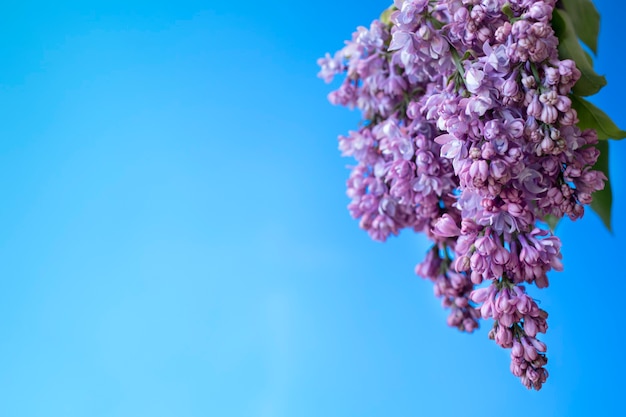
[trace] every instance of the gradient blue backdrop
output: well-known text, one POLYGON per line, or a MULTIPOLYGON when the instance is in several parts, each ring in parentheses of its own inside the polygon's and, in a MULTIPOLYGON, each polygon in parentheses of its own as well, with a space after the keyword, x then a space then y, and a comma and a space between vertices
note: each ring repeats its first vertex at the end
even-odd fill
MULTIPOLYGON (((316 58, 341 47, 357 25, 366 25, 387 5, 387 1, 233 1, 109 1, 14 2, 0 6, 0 193, 0 417, 167 416, 266 417, 425 416, 621 416, 624 412, 624 308, 626 273, 622 263, 626 241, 624 163, 626 143, 611 143, 611 171, 614 189, 614 235, 607 233, 594 213, 560 226, 566 272, 551 275, 551 287, 537 295, 551 316, 548 336, 550 381, 540 393, 527 391, 509 371, 509 354, 487 339, 487 326, 471 337, 448 328, 430 284, 413 275, 413 265, 422 259, 427 242, 409 232, 384 244, 371 242, 347 213, 344 183, 348 173, 336 147, 336 136, 354 127, 359 116, 326 103, 329 87, 316 77, 316 58)), ((623 42, 626 31, 613 1, 596 1, 603 18, 597 67, 609 79, 609 87, 593 100, 626 128, 623 42)))

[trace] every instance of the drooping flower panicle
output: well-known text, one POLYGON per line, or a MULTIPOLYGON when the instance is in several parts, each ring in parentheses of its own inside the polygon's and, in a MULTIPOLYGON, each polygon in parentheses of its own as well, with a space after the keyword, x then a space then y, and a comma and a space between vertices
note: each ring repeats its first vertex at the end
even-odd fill
POLYGON ((562 269, 559 239, 545 225, 549 217, 579 219, 594 192, 604 187, 605 175, 592 169, 598 157, 596 131, 580 131, 569 94, 581 74, 572 60, 558 60, 558 41, 550 24, 556 0, 396 0, 389 21, 374 20, 369 28, 359 27, 343 49, 319 60, 321 78, 328 82, 340 74, 346 75, 340 87, 329 95, 330 102, 361 110, 364 121, 359 129, 338 138, 341 154, 357 159, 347 183, 350 213, 373 238, 381 241, 405 228, 425 233, 434 243, 415 273, 434 282, 434 292, 450 310, 447 324, 469 333, 478 327, 481 318, 495 321, 489 337, 502 347, 511 349, 511 370, 527 388, 540 389, 548 376, 546 346, 536 336, 547 331, 547 315, 526 292, 526 286, 548 287, 548 271, 562 269))

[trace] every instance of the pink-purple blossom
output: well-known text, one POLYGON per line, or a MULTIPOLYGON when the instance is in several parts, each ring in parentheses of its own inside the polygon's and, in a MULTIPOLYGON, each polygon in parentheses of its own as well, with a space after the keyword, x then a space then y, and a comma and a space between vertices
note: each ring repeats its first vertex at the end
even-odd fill
POLYGON ((557 0, 438 0, 395 0, 389 23, 376 20, 367 28, 359 27, 343 49, 318 61, 321 68, 319 76, 328 82, 338 75, 344 76, 342 85, 328 96, 332 103, 359 109, 365 120, 359 129, 339 138, 339 150, 356 161, 346 185, 350 212, 373 239, 382 241, 406 228, 425 233, 434 243, 415 273, 433 282, 435 294, 449 310, 448 325, 472 333, 483 319, 494 320, 489 337, 504 348, 511 349, 511 371, 528 388, 540 389, 548 376, 545 344, 536 337, 547 331, 547 314, 526 291, 526 286, 548 287, 548 272, 562 269, 561 242, 547 226, 548 217, 578 219, 584 214, 584 206, 590 203, 594 192, 603 189, 606 176, 592 168, 598 157, 597 136, 593 130, 582 131, 576 126, 577 114, 568 95, 581 74, 572 60, 558 60, 557 39, 549 23, 557 0))

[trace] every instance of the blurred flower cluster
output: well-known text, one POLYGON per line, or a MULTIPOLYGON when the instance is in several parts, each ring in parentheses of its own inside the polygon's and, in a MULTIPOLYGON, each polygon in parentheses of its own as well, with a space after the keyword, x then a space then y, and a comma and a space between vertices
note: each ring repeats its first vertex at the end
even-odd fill
POLYGON ((526 286, 548 287, 548 271, 561 269, 561 242, 548 225, 565 216, 573 220, 581 218, 595 191, 603 189, 607 177, 592 168, 599 156, 596 131, 577 127, 578 115, 568 95, 581 75, 574 60, 559 60, 558 41, 551 23, 556 0, 396 0, 393 6, 367 28, 360 26, 342 50, 319 60, 321 78, 330 83, 336 75, 344 75, 341 86, 329 95, 331 103, 359 109, 364 117, 359 129, 339 137, 339 150, 356 161, 347 183, 350 213, 373 238, 381 241, 405 228, 425 233, 434 244, 416 268, 416 274, 433 281, 435 294, 450 311, 447 324, 467 332, 475 331, 481 319, 493 319, 489 337, 511 353, 511 371, 528 388, 540 389, 548 376, 546 346, 537 336, 547 331, 547 314, 526 292, 526 286))

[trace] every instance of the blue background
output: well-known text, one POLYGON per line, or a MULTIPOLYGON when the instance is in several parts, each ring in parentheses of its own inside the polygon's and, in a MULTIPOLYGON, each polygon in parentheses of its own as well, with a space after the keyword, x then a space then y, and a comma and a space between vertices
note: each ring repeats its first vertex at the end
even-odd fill
MULTIPOLYGON (((623 415, 625 270, 623 262, 626 242, 624 161, 626 143, 611 142, 611 172, 614 190, 614 235, 608 234, 591 211, 579 223, 563 222, 558 231, 563 241, 565 272, 551 274, 551 287, 536 294, 550 314, 548 335, 550 380, 540 393, 527 391, 509 371, 509 353, 487 339, 488 326, 469 336, 448 328, 431 284, 413 275, 414 265, 422 259, 427 242, 410 232, 382 244, 373 242, 347 214, 344 184, 349 160, 340 158, 335 136, 355 127, 359 114, 331 106, 325 99, 330 88, 317 78, 316 58, 340 48, 358 25, 367 25, 387 5, 387 1, 239 2, 110 0, 106 1, 20 2, 0 7, 0 192, 0 416, 234 416, 250 417, 415 416, 556 416, 623 415)), ((607 76, 610 85, 593 100, 626 128, 622 13, 617 13, 611 1, 595 1, 603 17, 597 69, 607 76)))

